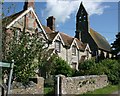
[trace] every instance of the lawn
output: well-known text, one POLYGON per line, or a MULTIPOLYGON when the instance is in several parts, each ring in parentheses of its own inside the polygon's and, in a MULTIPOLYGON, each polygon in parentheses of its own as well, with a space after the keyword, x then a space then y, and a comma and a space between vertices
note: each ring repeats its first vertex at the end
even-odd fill
MULTIPOLYGON (((107 95, 105 94, 110 94, 118 90, 118 85, 109 85, 103 88, 99 89, 98 89, 92 92, 88 92, 84 94, 79 95, 80 96, 102 96, 100 95, 105 96, 107 95)), ((52 87, 46 87, 44 90, 45 96, 49 96, 50 94, 54 94, 54 91, 52 87)), ((77 96, 78 96, 78 95, 77 95, 77 96)))
POLYGON ((109 85, 103 88, 99 89, 98 89, 92 92, 88 92, 84 94, 80 95, 81 96, 102 96, 100 95, 105 96, 107 95, 105 94, 110 94, 118 90, 118 85, 109 85))

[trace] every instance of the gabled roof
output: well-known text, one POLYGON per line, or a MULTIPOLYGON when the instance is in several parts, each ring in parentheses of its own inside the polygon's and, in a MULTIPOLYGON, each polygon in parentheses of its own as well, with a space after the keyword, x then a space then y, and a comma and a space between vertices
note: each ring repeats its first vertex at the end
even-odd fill
POLYGON ((49 40, 53 40, 56 36, 58 33, 59 32, 53 32, 49 27, 42 25, 47 35, 49 40))
POLYGON ((4 27, 8 27, 6 26, 8 25, 19 16, 25 11, 23 10, 19 12, 6 17, 2 19, 2 24, 4 27))
POLYGON ((86 47, 87 44, 84 44, 76 38, 74 38, 62 32, 53 32, 49 27, 42 25, 50 41, 51 39, 53 41, 55 37, 59 35, 62 39, 63 43, 63 45, 68 46, 66 47, 70 47, 74 40, 76 41, 77 45, 77 46, 79 49, 84 51, 86 47))
POLYGON ((56 33, 52 31, 49 27, 42 25, 46 33, 56 33))
POLYGON ((81 41, 76 38, 75 39, 78 45, 79 49, 84 51, 87 45, 88 44, 83 44, 81 41))
POLYGON ((52 40, 57 36, 58 32, 53 32, 55 33, 47 33, 49 40, 52 40))
POLYGON ((65 44, 65 45, 70 47, 74 39, 74 38, 64 33, 60 32, 60 34, 65 44))
POLYGON ((109 44, 105 38, 101 35, 92 29, 90 27, 90 34, 93 39, 95 42, 97 44, 98 48, 102 49, 106 51, 111 51, 111 48, 109 44))
POLYGON ((2 20, 3 24, 5 24, 5 22, 7 22, 7 25, 4 27, 9 28, 17 21, 29 12, 32 11, 36 19, 36 20, 38 23, 40 27, 43 31, 44 34, 47 39, 48 39, 48 38, 44 29, 42 25, 35 12, 33 8, 31 7, 26 10, 21 11, 17 13, 10 16, 6 17, 2 20), (7 20, 8 21, 6 21, 6 20, 7 20))

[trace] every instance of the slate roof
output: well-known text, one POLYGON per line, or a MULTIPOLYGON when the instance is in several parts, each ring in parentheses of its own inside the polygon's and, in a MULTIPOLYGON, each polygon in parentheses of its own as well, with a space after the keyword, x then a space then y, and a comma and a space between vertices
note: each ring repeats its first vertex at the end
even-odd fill
POLYGON ((90 34, 93 39, 97 45, 98 47, 98 48, 102 49, 106 51, 109 51, 110 53, 111 49, 111 48, 107 40, 101 35, 92 29, 90 27, 90 34))

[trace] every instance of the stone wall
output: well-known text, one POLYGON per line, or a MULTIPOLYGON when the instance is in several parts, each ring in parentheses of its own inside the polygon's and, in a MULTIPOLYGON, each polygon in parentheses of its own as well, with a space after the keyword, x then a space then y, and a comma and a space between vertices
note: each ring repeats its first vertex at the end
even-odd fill
POLYGON ((72 77, 66 77, 62 75, 60 75, 60 86, 59 84, 60 88, 60 94, 81 94, 86 92, 95 90, 96 89, 102 88, 108 85, 108 79, 106 75, 94 75, 86 76, 72 77))
POLYGON ((44 78, 40 77, 36 77, 38 78, 32 78, 32 81, 36 82, 30 85, 24 86, 20 84, 22 83, 15 82, 12 84, 12 88, 13 87, 10 93, 11 94, 44 94, 44 78))

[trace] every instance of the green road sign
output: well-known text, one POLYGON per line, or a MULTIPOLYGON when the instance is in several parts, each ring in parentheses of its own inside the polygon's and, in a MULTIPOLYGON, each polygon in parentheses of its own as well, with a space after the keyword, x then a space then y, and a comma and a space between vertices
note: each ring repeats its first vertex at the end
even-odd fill
POLYGON ((10 63, 0 62, 0 67, 6 67, 10 68, 9 78, 8 82, 8 86, 6 94, 6 96, 9 96, 10 92, 10 89, 12 77, 14 64, 14 60, 13 59, 11 65, 10 63))

